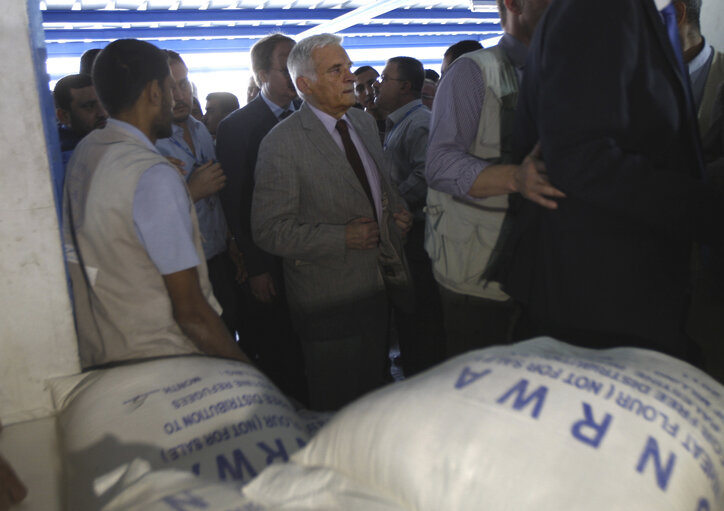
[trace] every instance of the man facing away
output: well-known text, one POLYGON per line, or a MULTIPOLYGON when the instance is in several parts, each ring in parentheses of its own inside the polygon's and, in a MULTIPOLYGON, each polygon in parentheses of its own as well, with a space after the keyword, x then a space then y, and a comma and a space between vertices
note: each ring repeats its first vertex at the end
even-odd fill
POLYGON ((410 228, 411 216, 386 177, 384 157, 373 118, 354 108, 354 76, 350 70, 351 64, 338 36, 323 34, 300 40, 289 55, 288 64, 293 80, 304 102, 299 111, 273 128, 262 142, 256 167, 252 215, 252 233, 259 247, 283 258, 287 297, 296 327, 302 339, 311 404, 314 409, 334 409, 383 384, 388 350, 389 300, 409 300, 408 276, 401 245, 403 234, 410 228))
POLYGON ((701 181, 702 168, 695 111, 692 104, 676 26, 675 11, 669 0, 609 0, 605 2, 578 1, 552 2, 534 37, 519 100, 515 131, 518 158, 540 142, 550 181, 568 196, 554 212, 525 201, 510 210, 514 228, 504 247, 510 257, 502 278, 506 290, 520 302, 531 327, 527 334, 547 334, 581 346, 600 348, 627 345, 653 349, 681 357, 688 356, 683 324, 690 283, 689 264, 693 240, 721 242, 722 199, 701 181))
MULTIPOLYGON (((281 259, 257 246, 252 238, 250 223, 255 170, 260 142, 275 125, 298 109, 300 102, 287 69, 287 58, 295 43, 291 38, 278 33, 260 39, 251 49, 250 56, 255 78, 261 90, 256 98, 224 119, 218 126, 216 146, 218 157, 227 175, 227 186, 219 193, 229 228, 244 256, 244 260, 249 277, 244 286, 246 300, 243 309, 243 333, 241 341, 247 353, 253 356, 266 375, 287 394, 306 403, 301 348, 292 328, 285 293, 281 259)), ((286 144, 282 149, 294 155, 298 148, 286 144)))
POLYGON ((84 368, 153 357, 201 353, 247 361, 232 339, 218 314, 219 307, 211 292, 194 207, 181 175, 154 146, 156 139, 170 136, 173 120, 173 81, 165 53, 149 43, 130 39, 113 41, 98 55, 93 72, 98 95, 111 117, 103 130, 95 130, 79 144, 69 164, 64 205, 64 239, 73 286, 80 359, 84 368))
POLYGON ((427 188, 424 173, 430 121, 430 110, 422 103, 421 95, 425 74, 422 62, 410 57, 395 57, 388 60, 378 81, 374 85, 376 107, 388 112, 384 145, 384 152, 390 164, 390 179, 406 203, 414 218, 404 249, 411 273, 415 295, 415 309, 412 314, 396 309, 394 315, 398 333, 403 368, 406 376, 411 376, 441 361, 444 355, 444 336, 439 292, 432 274, 429 257, 424 248, 425 217, 423 211, 426 202, 427 188))
POLYGON ((558 204, 553 199, 563 195, 548 184, 542 163, 533 155, 521 165, 512 164, 512 129, 519 86, 531 38, 538 22, 548 5, 548 0, 499 0, 498 5, 504 34, 497 46, 464 54, 452 63, 442 78, 433 108, 426 171, 428 184, 426 248, 432 260, 433 272, 439 285, 443 306, 448 356, 509 340, 515 311, 514 304, 496 282, 482 283, 482 276, 498 238, 508 204, 508 195, 517 192, 547 208, 555 208, 558 204))

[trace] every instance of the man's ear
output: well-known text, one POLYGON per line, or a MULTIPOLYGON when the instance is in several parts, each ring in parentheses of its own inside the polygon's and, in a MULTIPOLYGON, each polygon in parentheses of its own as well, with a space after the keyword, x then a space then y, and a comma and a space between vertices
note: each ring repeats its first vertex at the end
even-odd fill
POLYGON ((298 90, 303 94, 307 94, 311 92, 311 88, 312 80, 306 77, 302 76, 298 76, 295 84, 298 90))
POLYGON ((519 0, 504 0, 504 4, 507 10, 517 15, 523 14, 522 13, 522 9, 519 0))
POLYGON ((56 117, 59 122, 64 125, 69 126, 70 126, 70 112, 62 108, 58 107, 57 109, 56 107, 56 117))
POLYGON ((163 93, 162 88, 160 84, 158 79, 154 79, 146 84, 141 94, 146 96, 146 100, 152 105, 156 105, 162 102, 163 93))
MULTIPOLYGON (((255 79, 255 83, 256 83, 258 77, 258 81, 262 84, 267 83, 269 80, 269 70, 265 70, 261 69, 257 74, 258 75, 255 79)), ((259 86, 259 84, 256 85, 259 86)))

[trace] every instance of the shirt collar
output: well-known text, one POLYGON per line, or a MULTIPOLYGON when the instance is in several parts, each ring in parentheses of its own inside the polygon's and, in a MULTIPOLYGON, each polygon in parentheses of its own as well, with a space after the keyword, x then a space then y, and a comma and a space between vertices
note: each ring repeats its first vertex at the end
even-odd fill
MULTIPOLYGON (((199 127, 204 126, 203 123, 194 118, 193 116, 189 115, 185 122, 193 136, 199 128, 199 127)), ((177 124, 173 122, 172 129, 173 137, 183 136, 183 128, 177 124)))
POLYGON ((713 52, 713 48, 705 43, 702 48, 702 49, 688 64, 688 69, 690 74, 696 72, 704 66, 707 62, 711 56, 713 52))
POLYGON ((135 126, 126 122, 113 118, 108 118, 107 125, 110 125, 120 130, 144 143, 149 149, 157 153, 160 151, 153 145, 147 136, 135 126))
POLYGON ((274 103, 261 91, 260 95, 264 101, 271 110, 275 117, 279 118, 284 111, 289 110, 293 112, 295 111, 294 105, 292 101, 285 107, 281 107, 274 103))
POLYGON ((510 60, 514 67, 520 69, 524 67, 528 53, 528 47, 523 43, 508 33, 504 33, 498 44, 500 45, 510 60))
POLYGON ((654 0, 654 2, 658 11, 660 11, 667 7, 671 2, 671 0, 654 0))
POLYGON ((387 118, 394 124, 396 124, 402 120, 408 112, 422 104, 422 99, 416 99, 404 105, 391 113, 387 118))
MULTIPOLYGON (((335 132, 338 119, 319 109, 315 107, 310 103, 306 102, 312 111, 319 119, 325 127, 330 134, 335 132)), ((350 128, 350 130, 354 130, 345 112, 341 119, 345 120, 350 128)))

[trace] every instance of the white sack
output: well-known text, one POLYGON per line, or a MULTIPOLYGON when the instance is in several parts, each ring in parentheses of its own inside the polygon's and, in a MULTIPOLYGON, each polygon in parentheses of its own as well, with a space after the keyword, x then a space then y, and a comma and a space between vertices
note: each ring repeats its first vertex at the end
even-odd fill
MULTIPOLYGON (((604 351, 580 349, 549 339, 539 339, 515 345, 489 348, 460 356, 403 383, 392 385, 360 399, 337 414, 311 442, 277 473, 290 473, 300 467, 330 469, 344 475, 364 489, 409 511, 521 510, 558 511, 724 511, 724 387, 690 365, 658 353, 626 348, 604 351)), ((259 502, 283 498, 291 500, 304 489, 290 487, 285 496, 279 485, 270 484, 266 471, 244 490, 259 502)))
POLYGON ((190 471, 206 482, 237 482, 245 484, 273 462, 286 462, 292 454, 305 445, 326 419, 326 415, 295 411, 291 404, 262 373, 244 363, 202 356, 191 356, 162 359, 91 372, 79 378, 61 380, 55 383, 54 394, 59 412, 58 419, 60 444, 65 464, 68 509, 88 510, 99 509, 105 502, 103 477, 137 458, 148 461, 152 470, 173 469, 190 471))

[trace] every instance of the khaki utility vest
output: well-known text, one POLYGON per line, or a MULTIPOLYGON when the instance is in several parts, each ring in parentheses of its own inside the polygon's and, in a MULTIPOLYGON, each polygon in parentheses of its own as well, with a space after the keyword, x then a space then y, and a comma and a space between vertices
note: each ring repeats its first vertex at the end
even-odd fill
MULTIPOLYGON (((200 352, 183 332, 173 318, 171 301, 162 276, 138 239, 133 221, 133 201, 137 183, 143 172, 155 165, 169 163, 162 155, 151 150, 144 143, 110 123, 106 128, 92 131, 77 147, 69 164, 66 182, 64 237, 68 266, 73 288, 80 359, 83 368, 120 361, 200 352)), ((195 246, 201 262, 198 270, 202 292, 217 311, 221 310, 211 291, 194 206, 190 198, 190 210, 195 246)))
MULTIPOLYGON (((501 301, 509 299, 497 282, 482 282, 482 275, 499 235, 501 226, 508 207, 508 195, 469 201, 429 188, 427 198, 425 247, 432 261, 433 273, 439 284, 457 293, 501 301)), ((485 85, 484 98, 476 137, 468 152, 477 157, 495 163, 511 163, 512 133, 518 93, 518 81, 515 69, 499 46, 466 54, 459 58, 470 58, 480 67, 485 85)))

